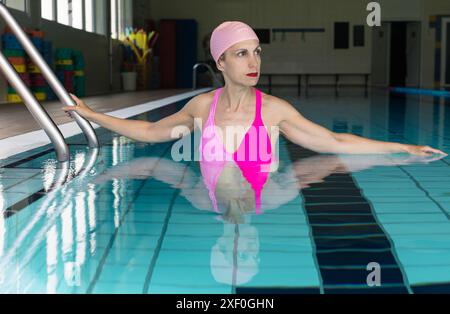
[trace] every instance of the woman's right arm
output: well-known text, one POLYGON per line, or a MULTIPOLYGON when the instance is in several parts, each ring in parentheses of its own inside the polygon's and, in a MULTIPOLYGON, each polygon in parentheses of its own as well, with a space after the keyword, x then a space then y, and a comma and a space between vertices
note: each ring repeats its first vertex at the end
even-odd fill
POLYGON ((175 140, 186 134, 175 133, 171 134, 175 127, 181 126, 185 129, 189 129, 190 133, 194 128, 194 110, 198 105, 202 95, 199 95, 193 98, 179 111, 167 117, 155 122, 136 120, 123 119, 96 112, 89 108, 84 102, 73 95, 71 95, 78 106, 67 106, 62 108, 65 112, 75 111, 88 120, 93 122, 105 128, 139 142, 146 142, 155 143, 175 140))

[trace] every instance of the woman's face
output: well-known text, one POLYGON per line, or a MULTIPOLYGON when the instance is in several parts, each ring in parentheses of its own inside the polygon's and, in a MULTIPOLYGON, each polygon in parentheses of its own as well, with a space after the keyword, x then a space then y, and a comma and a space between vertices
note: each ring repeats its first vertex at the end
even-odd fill
POLYGON ((218 67, 224 74, 224 75, 234 82, 242 84, 246 86, 255 86, 259 80, 261 63, 261 54, 262 50, 258 40, 254 39, 240 42, 227 49, 224 54, 225 56, 224 60, 219 60, 218 67), (256 76, 247 76, 251 73, 256 73, 256 76))

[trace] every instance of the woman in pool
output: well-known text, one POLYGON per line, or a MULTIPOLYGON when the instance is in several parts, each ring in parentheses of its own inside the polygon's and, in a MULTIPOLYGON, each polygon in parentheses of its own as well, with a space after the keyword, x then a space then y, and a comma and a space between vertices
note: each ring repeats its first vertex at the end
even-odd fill
POLYGON ((252 28, 243 22, 233 21, 221 23, 212 33, 210 43, 211 53, 225 79, 225 86, 214 91, 198 95, 192 99, 178 112, 156 122, 138 121, 121 119, 94 112, 80 100, 73 96, 77 105, 72 107, 63 107, 65 111, 75 111, 85 118, 117 133, 137 141, 148 142, 163 142, 176 140, 173 136, 174 129, 183 126, 191 132, 197 128, 202 130, 200 145, 200 165, 205 184, 209 191, 215 210, 218 208, 214 193, 217 182, 225 167, 231 164, 238 167, 254 192, 257 213, 261 206, 261 193, 270 173, 276 168, 277 160, 275 154, 278 132, 271 131, 278 130, 293 143, 319 153, 348 154, 369 154, 405 152, 415 155, 429 156, 434 153, 445 154, 441 151, 430 147, 388 142, 377 141, 349 134, 340 134, 332 132, 306 119, 290 104, 282 99, 263 93, 254 87, 257 83, 260 75, 261 61, 259 40, 252 28), (230 126, 235 129, 229 133, 230 126))
MULTIPOLYGON (((254 117, 260 115, 267 130, 273 126, 278 127, 282 134, 294 143, 320 153, 346 153, 353 154, 405 152, 416 155, 429 155, 433 153, 445 154, 441 151, 427 146, 410 145, 390 142, 377 141, 349 134, 335 133, 306 119, 290 104, 284 100, 261 92, 254 88, 260 76, 261 60, 261 50, 258 37, 249 26, 241 22, 223 22, 212 33, 210 44, 212 54, 217 63, 217 67, 223 74, 225 81, 225 86, 217 90, 198 95, 189 101, 182 110, 157 122, 137 121, 117 118, 95 112, 88 107, 84 102, 73 96, 77 105, 62 108, 65 112, 75 111, 85 118, 117 133, 138 141, 147 142, 162 142, 175 140, 171 135, 172 130, 178 126, 187 126, 192 132, 195 127, 194 119, 199 118, 206 123, 210 115, 210 111, 215 110, 215 116, 212 122, 222 130, 227 126, 242 126, 247 129, 254 121, 254 117), (261 96, 260 113, 256 111, 257 96, 261 96), (217 103, 211 103, 216 97, 217 103)), ((242 142, 224 138, 223 142, 229 152, 238 150, 237 144, 242 142)))

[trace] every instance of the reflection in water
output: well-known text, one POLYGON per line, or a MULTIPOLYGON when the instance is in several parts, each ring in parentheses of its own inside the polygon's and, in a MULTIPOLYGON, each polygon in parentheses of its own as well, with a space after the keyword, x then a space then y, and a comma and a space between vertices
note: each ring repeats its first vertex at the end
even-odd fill
MULTIPOLYGON (((46 244, 46 271, 47 293, 56 293, 58 281, 57 273, 58 253, 58 245, 62 246, 65 279, 74 276, 70 268, 70 261, 73 254, 74 240, 83 247, 77 253, 78 260, 84 262, 83 246, 86 236, 84 221, 85 209, 80 204, 82 200, 78 198, 74 207, 74 199, 77 195, 76 193, 83 190, 90 173, 97 161, 98 149, 90 149, 87 154, 78 155, 74 160, 74 164, 71 170, 69 163, 59 163, 52 169, 50 163, 46 163, 43 179, 45 188, 48 193, 42 200, 38 206, 28 218, 23 220, 17 233, 0 261, 0 269, 14 270, 8 272, 8 279, 0 283, 1 291, 8 293, 14 292, 19 293, 27 291, 33 282, 36 283, 40 278, 26 273, 31 261, 36 258, 43 240, 46 244), (59 243, 58 230, 58 218, 61 218, 61 243, 59 243), (66 181, 70 170, 74 179, 63 185, 66 181), (74 227, 78 228, 79 236, 74 239, 74 227), (74 209, 78 215, 75 223, 73 217, 74 209), (25 284, 21 286, 21 278, 24 278, 25 284), (49 182, 49 178, 56 178, 53 182, 49 182), (17 257, 20 252, 20 258, 17 257)), ((19 228, 14 225, 10 227, 19 228)), ((15 215, 21 215, 23 212, 15 215)))
MULTIPOLYGON (((111 156, 114 166, 107 170, 103 159, 96 163, 98 151, 90 150, 90 155, 78 155, 74 158, 75 166, 61 171, 50 167, 51 163, 47 164, 44 180, 49 193, 28 212, 28 217, 21 222, 20 228, 15 225, 10 226, 18 229, 13 237, 6 243, 8 232, 4 216, 0 215, 0 280, 1 292, 28 292, 32 284, 25 281, 46 283, 46 287, 33 288, 50 293, 60 292, 63 286, 76 292, 85 291, 87 287, 81 286, 90 280, 94 255, 98 258, 97 245, 97 233, 101 218, 96 204, 99 197, 112 196, 111 214, 114 218, 112 225, 114 231, 123 221, 124 201, 128 197, 127 188, 130 179, 144 180, 152 178, 180 190, 180 194, 195 208, 202 211, 209 211, 213 217, 222 222, 223 232, 211 247, 209 265, 212 276, 219 283, 235 286, 250 282, 259 271, 260 259, 260 241, 257 227, 251 224, 256 207, 252 188, 242 175, 240 169, 232 164, 225 167, 218 180, 215 193, 220 211, 219 215, 214 211, 208 191, 197 168, 162 158, 134 158, 134 147, 127 148, 119 141, 115 145, 111 156), (42 261, 37 257, 45 242, 45 257, 44 278, 31 266, 42 261), (74 178, 62 187, 69 169, 74 178), (112 183, 112 190, 108 190, 111 185, 98 186, 106 182, 112 183), (87 265, 90 273, 82 274, 87 265), (104 188, 108 193, 100 193, 104 188)), ((287 165, 270 175, 262 193, 261 212, 273 211, 298 197, 299 189, 306 188, 315 183, 321 183, 329 174, 355 172, 378 166, 392 166, 431 162, 443 157, 423 157, 407 155, 316 155, 287 165)), ((8 205, 0 187, 0 210, 5 210, 8 205)))
POLYGON ((396 94, 392 92, 389 95, 389 122, 388 126, 389 134, 389 141, 400 141, 404 138, 405 134, 405 124, 407 101, 407 96, 403 94, 396 94))
MULTIPOLYGON (((4 189, 3 185, 0 180, 0 261, 3 257, 5 245, 6 233, 7 230, 5 224, 5 219, 4 212, 6 209, 6 199, 4 195, 3 190, 4 189)), ((4 269, 0 268, 0 283, 1 285, 4 281, 4 269)), ((1 175, 0 173, 0 177, 1 179, 1 175)))
MULTIPOLYGON (((258 273, 260 260, 259 253, 259 242, 258 229, 248 223, 233 224, 225 223, 223 235, 217 240, 216 244, 212 247, 210 264, 211 266, 211 272, 214 278, 217 282, 235 286, 244 284, 251 281, 254 276, 258 273)), ((245 219, 250 220, 249 215, 245 219)))
MULTIPOLYGON (((215 194, 221 213, 215 217, 223 222, 223 233, 212 248, 210 261, 211 273, 217 282, 232 285, 240 285, 248 282, 259 272, 259 239, 257 227, 251 225, 251 219, 255 209, 255 203, 251 187, 242 176, 241 171, 231 162, 223 170, 216 186, 215 194)), ((308 188, 313 184, 323 182, 324 178, 336 173, 352 173, 378 166, 393 166, 429 163, 443 158, 443 156, 427 157, 399 154, 394 155, 317 155, 299 160, 280 171, 271 174, 264 188, 261 207, 263 212, 278 208, 296 198, 299 194, 299 189, 308 188)), ((110 180, 140 178, 153 178, 179 189, 182 196, 197 209, 210 211, 215 213, 208 191, 201 177, 192 169, 186 169, 184 165, 167 159, 151 158, 139 158, 110 169, 96 178, 94 182, 98 184, 110 180), (182 178, 182 183, 178 184, 182 178), (175 178, 176 174, 180 176, 175 178)))

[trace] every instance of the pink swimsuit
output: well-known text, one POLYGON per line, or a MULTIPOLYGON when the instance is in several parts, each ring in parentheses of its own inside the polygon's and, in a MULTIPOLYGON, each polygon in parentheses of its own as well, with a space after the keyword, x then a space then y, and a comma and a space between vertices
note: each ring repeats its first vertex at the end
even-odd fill
POLYGON ((223 88, 219 88, 215 92, 214 98, 207 121, 203 129, 200 144, 200 167, 204 182, 209 191, 209 194, 215 211, 219 212, 215 195, 215 188, 223 168, 227 162, 234 161, 240 169, 242 174, 251 186, 255 195, 256 213, 259 214, 261 206, 261 192, 268 178, 272 161, 272 149, 270 139, 261 117, 261 109, 262 101, 261 92, 255 88, 256 100, 256 109, 255 118, 251 126, 245 135, 243 140, 234 154, 230 154, 225 148, 221 139, 218 135, 215 125, 215 113, 218 100, 223 88))

